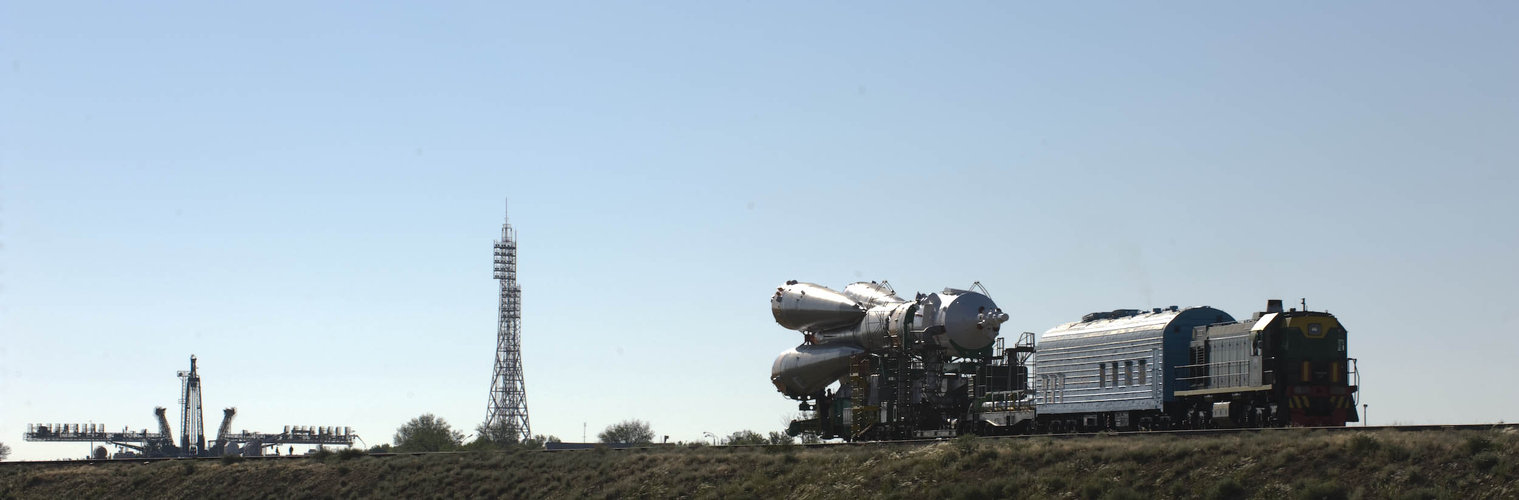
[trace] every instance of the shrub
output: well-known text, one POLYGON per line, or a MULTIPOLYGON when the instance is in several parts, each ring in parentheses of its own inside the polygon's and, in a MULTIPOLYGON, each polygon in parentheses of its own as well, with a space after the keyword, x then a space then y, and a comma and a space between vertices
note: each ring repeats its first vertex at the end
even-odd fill
POLYGON ((785 433, 776 431, 770 431, 766 440, 768 445, 783 446, 788 446, 795 443, 795 439, 791 436, 785 433))
POLYGON ((1149 497, 1140 493, 1129 487, 1120 485, 1107 490, 1100 498, 1104 500, 1143 500, 1149 497))
POLYGON ((750 430, 735 431, 725 439, 727 445, 741 446, 742 445, 762 445, 767 444, 766 438, 758 433, 750 430))
POLYGON ((1488 472, 1492 470, 1500 461, 1500 457, 1497 453, 1490 451, 1484 451, 1477 454, 1473 457, 1472 463, 1479 471, 1488 472))
POLYGON ((1473 456, 1493 448, 1494 444, 1490 438, 1480 435, 1474 435, 1467 438, 1462 445, 1462 450, 1468 455, 1473 456))
POLYGON ((963 455, 970 455, 977 451, 980 446, 979 437, 973 434, 965 434, 956 438, 953 442, 953 447, 956 452, 963 455))
POLYGON ((1401 493, 1397 498, 1405 500, 1434 500, 1442 497, 1439 491, 1428 488, 1417 488, 1419 489, 1408 490, 1401 493))
POLYGON ((1220 500, 1230 500, 1243 497, 1246 491, 1243 485, 1233 477, 1228 477, 1211 486, 1204 496, 1209 499, 1220 500))
POLYGON ((341 460, 348 460, 366 456, 366 452, 356 448, 345 448, 337 452, 337 457, 341 460))
POLYGON ((1306 500, 1346 500, 1348 496, 1345 486, 1333 480, 1325 480, 1303 485, 1298 491, 1296 497, 1306 500))
POLYGON ((223 455, 220 460, 223 465, 232 465, 243 461, 245 459, 240 455, 231 454, 233 455, 223 455))
POLYGON ((394 450, 398 452, 419 452, 450 451, 458 449, 462 444, 463 434, 455 430, 443 419, 431 414, 425 414, 411 420, 398 429, 393 439, 395 444, 394 450))
POLYGON ((608 443, 649 444, 653 442, 654 434, 648 422, 636 420, 626 420, 609 426, 597 436, 600 443, 608 443))
POLYGON ((1351 452, 1360 455, 1364 455, 1372 453, 1379 449, 1381 444, 1377 439, 1370 435, 1362 433, 1357 433, 1349 438, 1349 448, 1351 452))
POLYGON ((1407 460, 1411 457, 1411 453, 1407 447, 1394 443, 1387 443, 1382 449, 1382 453, 1388 461, 1395 462, 1402 462, 1407 460))

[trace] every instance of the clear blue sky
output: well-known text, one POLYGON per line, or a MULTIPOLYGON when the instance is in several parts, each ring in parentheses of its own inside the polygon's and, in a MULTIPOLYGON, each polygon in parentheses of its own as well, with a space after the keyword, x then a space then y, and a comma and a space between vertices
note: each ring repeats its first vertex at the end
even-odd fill
POLYGON ((1517 377, 1519 158, 1519 8, 1510 2, 1347 2, 1328 5, 966 3, 950 7, 913 4, 642 2, 598 4, 258 4, 8 2, 0 6, 0 437, 19 459, 83 456, 85 445, 22 442, 27 422, 98 422, 114 429, 151 427, 153 406, 175 407, 178 371, 200 356, 210 433, 225 406, 240 408, 235 429, 273 431, 287 424, 353 426, 370 445, 389 441, 397 425, 429 411, 468 431, 484 417, 495 338, 496 283, 490 279, 491 251, 507 197, 521 238, 525 367, 533 431, 575 441, 623 418, 642 418, 675 441, 744 429, 779 430, 796 408, 767 382, 772 357, 801 340, 773 323, 766 300, 778 283, 794 278, 839 287, 856 280, 890 280, 903 294, 982 282, 1011 317, 1010 331, 1041 331, 1094 310, 1208 304, 1244 317, 1274 297, 1332 311, 1348 325, 1373 424, 1519 420, 1519 403, 1500 388, 1517 377))

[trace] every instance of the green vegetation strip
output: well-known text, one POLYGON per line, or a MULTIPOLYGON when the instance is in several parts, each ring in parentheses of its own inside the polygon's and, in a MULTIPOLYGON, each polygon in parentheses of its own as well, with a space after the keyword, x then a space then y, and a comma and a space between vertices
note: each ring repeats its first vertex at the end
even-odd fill
POLYGON ((522 451, 374 457, 356 453, 331 453, 300 460, 245 460, 133 462, 86 465, 21 464, 0 469, 0 498, 118 497, 123 498, 362 498, 377 497, 436 498, 856 498, 1511 498, 1519 496, 1519 430, 1508 428, 1487 431, 1375 432, 1356 433, 1311 431, 1196 436, 1134 435, 1072 439, 1040 437, 1011 440, 960 439, 936 443, 814 448, 791 446, 717 447, 674 447, 559 453, 522 451))

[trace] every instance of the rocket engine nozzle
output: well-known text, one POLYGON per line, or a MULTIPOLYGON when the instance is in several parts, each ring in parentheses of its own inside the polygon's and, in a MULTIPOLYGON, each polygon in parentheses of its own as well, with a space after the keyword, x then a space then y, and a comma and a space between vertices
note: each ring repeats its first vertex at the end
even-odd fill
POLYGON ((978 320, 977 324, 979 328, 998 330, 1001 324, 1009 320, 1009 315, 1005 313, 999 308, 989 312, 982 312, 977 315, 978 320))

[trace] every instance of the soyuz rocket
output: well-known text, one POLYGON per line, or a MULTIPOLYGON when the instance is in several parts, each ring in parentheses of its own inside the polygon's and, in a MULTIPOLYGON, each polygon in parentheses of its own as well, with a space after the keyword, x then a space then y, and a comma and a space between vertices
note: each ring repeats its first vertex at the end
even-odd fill
POLYGON ((812 399, 834 382, 848 375, 852 360, 863 354, 902 354, 929 360, 943 361, 955 357, 969 356, 990 346, 997 338, 1000 325, 1010 318, 987 296, 976 292, 946 288, 942 293, 917 294, 912 301, 898 297, 888 285, 874 282, 859 282, 848 285, 841 292, 816 284, 792 280, 777 288, 770 302, 774 320, 783 327, 803 333, 804 343, 779 354, 772 366, 771 381, 784 396, 796 399, 812 399))

